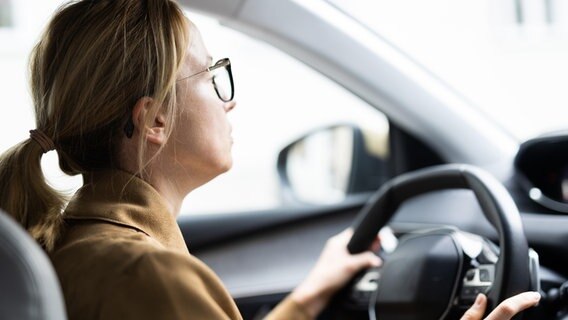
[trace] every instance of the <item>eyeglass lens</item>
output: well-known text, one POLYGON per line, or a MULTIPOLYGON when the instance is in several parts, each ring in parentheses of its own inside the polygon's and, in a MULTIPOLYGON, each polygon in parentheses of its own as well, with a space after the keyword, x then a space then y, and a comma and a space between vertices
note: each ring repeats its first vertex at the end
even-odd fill
POLYGON ((229 72, 226 66, 224 67, 218 68, 212 71, 213 73, 213 82, 217 93, 220 99, 224 101, 230 101, 232 98, 233 92, 232 94, 233 89, 229 72))

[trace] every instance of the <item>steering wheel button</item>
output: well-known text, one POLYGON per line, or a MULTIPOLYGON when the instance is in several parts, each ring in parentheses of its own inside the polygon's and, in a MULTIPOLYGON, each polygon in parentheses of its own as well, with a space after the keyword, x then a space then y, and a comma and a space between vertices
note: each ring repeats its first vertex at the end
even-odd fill
POLYGON ((468 281, 472 281, 474 279, 475 275, 475 271, 477 270, 473 269, 470 269, 472 270, 468 270, 466 274, 466 280, 468 281))
POLYGON ((475 296, 474 289, 476 288, 472 287, 463 287, 461 293, 461 298, 464 299, 469 299, 475 296))
POLYGON ((489 271, 485 269, 481 269, 479 273, 480 281, 483 282, 491 282, 490 273, 489 271))

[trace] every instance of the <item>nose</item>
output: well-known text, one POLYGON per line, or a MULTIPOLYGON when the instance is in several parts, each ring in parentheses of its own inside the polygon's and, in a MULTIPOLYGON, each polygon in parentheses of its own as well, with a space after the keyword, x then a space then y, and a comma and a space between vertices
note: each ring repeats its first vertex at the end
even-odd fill
POLYGON ((228 113, 229 112, 235 108, 237 103, 235 102, 237 101, 229 101, 231 102, 227 102, 224 107, 226 112, 228 113))

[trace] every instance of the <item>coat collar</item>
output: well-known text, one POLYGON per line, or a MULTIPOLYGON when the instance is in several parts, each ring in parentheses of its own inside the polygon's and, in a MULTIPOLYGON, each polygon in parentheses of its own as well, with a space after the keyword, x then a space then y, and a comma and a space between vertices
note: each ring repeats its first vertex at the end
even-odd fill
POLYGON ((170 212, 164 198, 149 183, 129 173, 123 171, 113 170, 92 173, 84 176, 84 184, 73 197, 64 212, 64 219, 69 220, 99 220, 135 229, 158 241, 166 248, 188 252, 188 250, 174 215, 170 212))

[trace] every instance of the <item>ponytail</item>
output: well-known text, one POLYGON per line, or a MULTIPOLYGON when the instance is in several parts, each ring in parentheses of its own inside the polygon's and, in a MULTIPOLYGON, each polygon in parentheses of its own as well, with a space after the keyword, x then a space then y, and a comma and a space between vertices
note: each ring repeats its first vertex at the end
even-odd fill
MULTIPOLYGON (((32 130, 31 138, 17 145, 0 156, 0 207, 14 217, 48 252, 53 250, 62 227, 62 211, 67 203, 66 198, 47 184, 41 169, 41 158, 44 152, 51 150, 56 142, 60 169, 68 175, 83 174, 103 169, 114 169, 119 167, 118 151, 128 117, 132 117, 132 108, 141 97, 152 97, 155 101, 149 114, 163 110, 166 117, 166 123, 173 123, 179 113, 176 98, 176 80, 190 42, 190 27, 179 6, 174 0, 147 0, 95 1, 68 1, 57 11, 33 50, 30 59, 30 79, 36 127, 42 131, 32 130)), ((144 136, 140 134, 138 155, 139 171, 143 170, 142 155, 146 154, 144 136)), ((166 134, 170 134, 173 126, 169 125, 166 134)))
POLYGON ((53 250, 59 235, 62 223, 62 211, 67 201, 66 197, 48 185, 41 169, 41 160, 44 150, 40 144, 32 139, 28 139, 13 147, 0 156, 0 208, 4 210, 22 225, 41 246, 48 252, 53 250))

